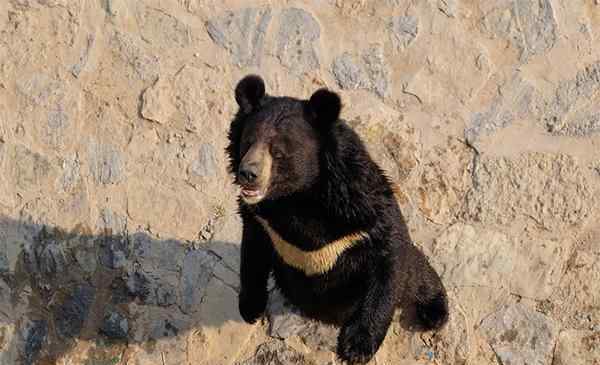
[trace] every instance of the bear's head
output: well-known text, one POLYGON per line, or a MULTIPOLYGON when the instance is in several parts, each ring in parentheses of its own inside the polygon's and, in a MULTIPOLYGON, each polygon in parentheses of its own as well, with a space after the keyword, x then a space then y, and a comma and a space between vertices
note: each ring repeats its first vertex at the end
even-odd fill
POLYGON ((338 95, 325 89, 318 90, 307 101, 289 97, 274 97, 266 94, 264 81, 257 75, 248 75, 239 82, 235 90, 235 98, 239 106, 239 110, 230 127, 227 151, 230 161, 229 170, 235 177, 235 183, 241 187, 241 197, 246 204, 255 204, 261 201, 283 197, 309 189, 319 177, 322 146, 329 138, 334 125, 338 120, 342 104, 338 95))

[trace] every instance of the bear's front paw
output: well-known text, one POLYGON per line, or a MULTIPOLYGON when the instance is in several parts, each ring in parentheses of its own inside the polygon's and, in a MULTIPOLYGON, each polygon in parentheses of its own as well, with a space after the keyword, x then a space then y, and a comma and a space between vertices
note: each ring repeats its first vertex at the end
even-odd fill
POLYGON ((242 317, 246 322, 251 324, 255 322, 263 313, 266 307, 267 295, 256 295, 252 296, 242 291, 239 296, 239 312, 242 317))
POLYGON ((337 354, 339 358, 349 364, 366 364, 375 354, 378 349, 379 345, 374 337, 367 327, 359 322, 355 322, 353 323, 348 323, 342 327, 338 339, 337 350, 337 354))

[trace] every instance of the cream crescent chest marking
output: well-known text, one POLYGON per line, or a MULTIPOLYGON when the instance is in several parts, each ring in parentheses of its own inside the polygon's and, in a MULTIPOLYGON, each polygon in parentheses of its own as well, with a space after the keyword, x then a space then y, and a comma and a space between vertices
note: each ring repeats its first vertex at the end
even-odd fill
POLYGON ((283 239, 270 225, 267 221, 260 217, 256 216, 257 221, 261 224, 271 239, 274 248, 285 263, 297 269, 302 271, 308 276, 323 274, 332 269, 340 255, 345 251, 369 237, 368 233, 361 231, 355 232, 330 242, 320 249, 312 251, 306 251, 302 250, 283 239))

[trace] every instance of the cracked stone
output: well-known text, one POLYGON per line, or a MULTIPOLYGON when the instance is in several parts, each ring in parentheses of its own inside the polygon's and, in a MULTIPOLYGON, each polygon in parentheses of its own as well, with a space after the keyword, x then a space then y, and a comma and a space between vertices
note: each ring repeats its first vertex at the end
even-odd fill
POLYGON ((392 43, 397 51, 403 51, 415 40, 418 34, 418 19, 413 16, 399 16, 391 18, 389 22, 388 26, 392 43))
POLYGON ((597 110, 598 98, 596 95, 600 89, 600 62, 588 65, 584 69, 579 71, 574 79, 561 82, 550 100, 546 102, 546 106, 544 110, 547 110, 542 119, 548 131, 553 135, 579 137, 585 137, 600 132, 600 117, 597 110))
POLYGON ((193 175, 206 178, 215 176, 217 172, 218 167, 218 163, 214 146, 208 143, 204 143, 199 146, 198 157, 190 164, 190 171, 193 175))
POLYGON ((437 5, 439 10, 447 16, 451 18, 452 18, 456 17, 459 0, 438 0, 438 1, 437 5))
POLYGON ((168 122, 171 115, 175 112, 175 108, 172 103, 172 92, 170 84, 165 78, 158 78, 154 84, 145 90, 142 96, 142 105, 141 114, 146 119, 154 121, 160 124, 164 124, 168 122))
POLYGON ((128 241, 126 237, 123 237, 111 235, 107 235, 96 240, 96 247, 98 247, 98 258, 100 263, 106 267, 112 269, 118 269, 125 268, 128 264, 128 258, 130 254, 128 245, 128 241))
POLYGON ((530 298, 544 299, 550 296, 558 285, 563 274, 565 263, 570 252, 570 245, 558 239, 532 239, 527 232, 518 237, 512 237, 497 231, 461 224, 454 224, 435 240, 433 254, 436 268, 447 285, 459 287, 477 286, 499 288, 507 288, 510 292, 530 298))
POLYGON ((77 78, 78 78, 86 66, 87 65, 91 50, 95 42, 95 38, 94 34, 88 34, 86 38, 86 46, 81 55, 77 63, 73 65, 71 69, 71 73, 77 78))
POLYGON ((552 365, 588 364, 593 365, 600 359, 600 332, 596 331, 574 330, 567 330, 560 333, 554 353, 552 365))
POLYGON ((48 114, 47 126, 45 138, 46 138, 48 144, 52 146, 57 147, 61 145, 64 138, 65 131, 67 130, 70 125, 69 120, 69 116, 63 109, 60 105, 54 110, 51 110, 48 114))
POLYGON ((314 365, 314 362, 307 359, 304 355, 281 342, 282 341, 272 341, 260 345, 252 357, 244 361, 236 363, 236 365, 295 365, 293 364, 302 365, 314 365))
POLYGON ((215 43, 224 48, 231 54, 233 62, 241 66, 255 66, 260 65, 263 52, 264 42, 267 29, 271 19, 271 8, 246 8, 235 12, 226 12, 223 16, 210 20, 206 24, 207 30, 211 38, 215 43))
POLYGON ((81 179, 81 165, 77 153, 72 154, 67 156, 62 162, 63 174, 60 180, 60 185, 64 191, 70 191, 78 184, 81 179))
POLYGON ((532 1, 526 0, 512 0, 510 1, 497 1, 491 2, 482 10, 485 14, 482 20, 484 30, 494 37, 500 37, 508 39, 520 52, 520 58, 522 62, 527 61, 531 56, 541 54, 552 48, 558 39, 558 27, 551 1, 547 0, 532 1))
POLYGON ((49 106, 55 104, 61 100, 63 100, 65 96, 65 91, 61 84, 57 81, 44 74, 33 74, 25 78, 17 80, 17 90, 27 97, 28 97, 33 105, 49 106))
POLYGON ((498 130, 508 127, 516 120, 524 117, 535 108, 536 102, 534 88, 519 77, 516 77, 504 85, 502 85, 501 92, 486 109, 472 114, 470 124, 465 130, 465 139, 472 145, 477 146, 480 138, 494 133, 498 130))
POLYGON ((550 365, 552 361, 552 355, 558 333, 558 326, 548 317, 532 310, 521 304, 512 304, 492 314, 482 322, 481 327, 488 341, 502 364, 522 365, 531 364, 550 365))
POLYGON ((71 292, 62 305, 57 307, 54 314, 55 321, 58 333, 64 337, 71 338, 78 335, 82 330, 84 322, 87 317, 95 295, 95 289, 87 284, 83 284, 78 286, 71 292))
POLYGON ((280 26, 277 35, 277 45, 276 54, 283 66, 289 68, 293 73, 298 74, 318 69, 320 64, 317 50, 318 42, 320 35, 320 26, 314 16, 303 9, 295 8, 290 8, 282 10, 279 21, 280 26))
POLYGON ((100 211, 97 227, 103 231, 103 232, 107 232, 112 235, 121 235, 126 233, 127 225, 127 217, 117 213, 112 210, 108 208, 102 208, 100 211))
POLYGON ((39 353, 48 335, 48 323, 44 320, 33 320, 27 322, 22 330, 21 335, 24 343, 23 348, 23 360, 25 365, 31 365, 35 364, 39 353))
POLYGON ((128 332, 129 328, 128 319, 124 315, 117 311, 108 311, 105 315, 100 331, 109 338, 114 339, 126 339, 128 336, 128 332))
POLYGON ((325 349, 331 351, 335 351, 337 342, 337 334, 338 330, 334 327, 308 318, 302 315, 297 309, 290 305, 278 290, 274 290, 270 295, 266 311, 269 321, 269 336, 280 339, 286 339, 295 336, 299 336, 305 344, 314 350, 319 349, 325 349))
POLYGON ((467 215, 475 220, 488 224, 498 224, 507 225, 525 218, 530 218, 548 230, 560 230, 567 226, 577 226, 583 224, 589 215, 593 202, 590 184, 583 170, 572 156, 562 154, 526 153, 515 158, 499 157, 482 158, 474 169, 474 188, 467 194, 466 205, 467 215))
POLYGON ((89 162, 89 166, 90 173, 96 182, 104 185, 115 184, 121 181, 123 173, 124 163, 122 155, 117 148, 109 144, 99 143, 95 140, 91 140, 88 145, 89 162))
POLYGON ((390 80, 390 71, 385 62, 382 47, 373 44, 371 47, 363 51, 360 55, 352 54, 347 52, 335 58, 332 65, 332 71, 340 87, 344 89, 364 89, 374 92, 380 97, 384 97, 388 95, 390 80))
POLYGON ((138 45, 140 41, 133 38, 126 33, 117 31, 110 40, 112 48, 117 52, 118 56, 132 68, 138 78, 144 81, 153 81, 157 79, 160 71, 160 65, 158 57, 151 54, 138 45))
POLYGON ((157 46, 168 47, 182 47, 180 48, 188 47, 193 41, 193 33, 189 26, 182 22, 176 17, 162 10, 151 7, 143 7, 143 10, 139 11, 139 16, 138 20, 143 39, 157 46))
POLYGON ((184 259, 181 279, 182 301, 181 309, 184 313, 188 314, 199 309, 213 274, 217 260, 215 256, 203 250, 194 250, 187 253, 184 259))
POLYGON ((45 178, 50 172, 51 168, 49 160, 44 156, 38 153, 31 151, 27 147, 19 145, 15 145, 7 151, 7 159, 9 162, 10 175, 18 188, 25 189, 37 189, 42 185, 45 178))

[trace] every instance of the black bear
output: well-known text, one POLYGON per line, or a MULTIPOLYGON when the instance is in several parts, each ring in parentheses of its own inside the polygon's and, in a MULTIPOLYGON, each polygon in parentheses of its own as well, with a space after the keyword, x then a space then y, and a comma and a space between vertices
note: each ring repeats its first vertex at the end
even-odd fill
POLYGON ((231 123, 226 151, 230 160, 229 168, 241 190, 238 202, 243 225, 241 256, 239 310, 244 320, 251 323, 261 316, 267 306, 267 279, 272 271, 276 284, 287 299, 305 313, 317 317, 328 313, 345 313, 338 339, 337 352, 339 358, 350 363, 364 363, 369 361, 377 351, 385 337, 396 308, 411 309, 417 325, 423 330, 440 329, 448 319, 447 295, 440 279, 422 252, 413 245, 390 182, 383 172, 371 158, 359 137, 339 116, 342 105, 338 95, 325 89, 318 90, 307 100, 266 95, 264 81, 258 75, 248 75, 236 85, 235 95, 239 110, 231 123))

